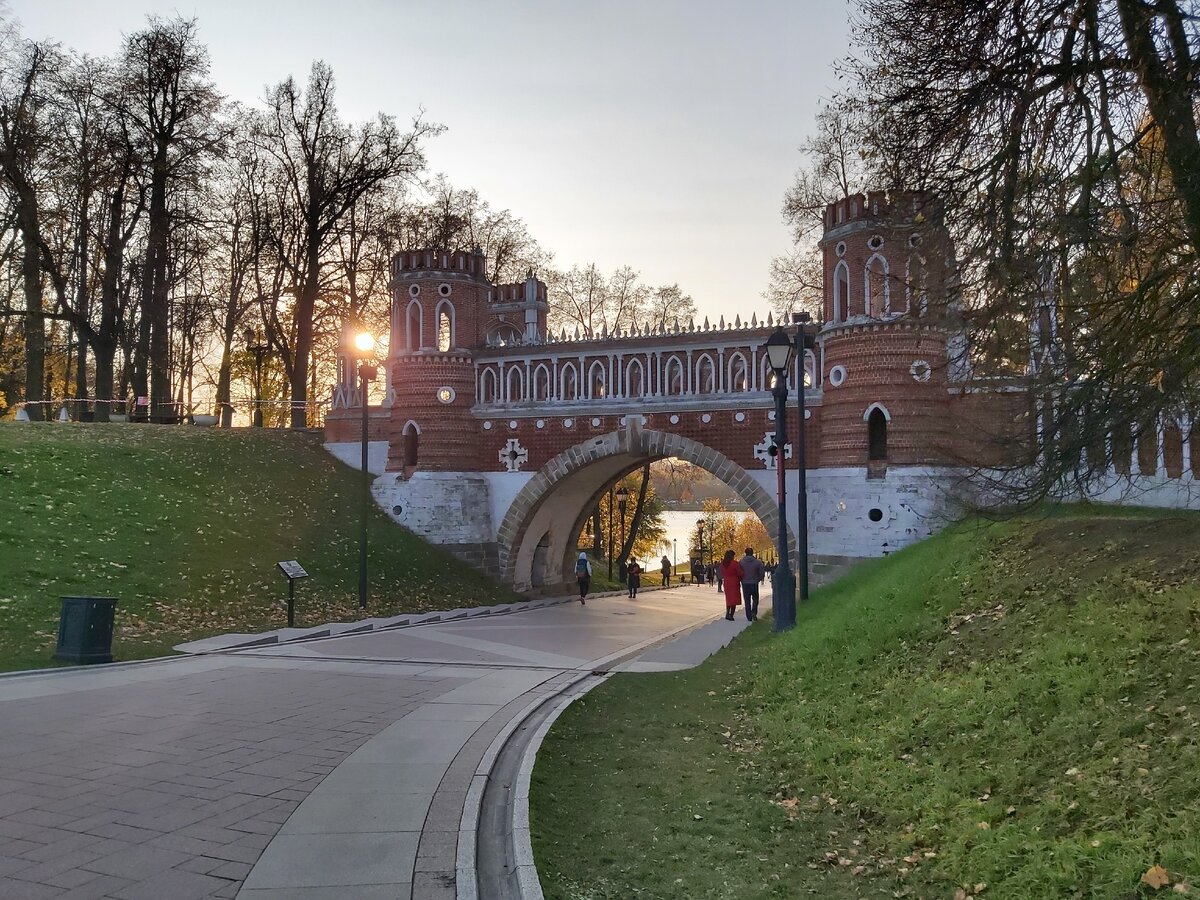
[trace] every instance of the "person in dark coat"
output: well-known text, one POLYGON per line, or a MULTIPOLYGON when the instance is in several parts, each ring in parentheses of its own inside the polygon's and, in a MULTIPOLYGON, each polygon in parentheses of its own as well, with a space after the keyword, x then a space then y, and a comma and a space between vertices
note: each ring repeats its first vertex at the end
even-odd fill
POLYGON ((752 548, 746 547, 744 556, 740 561, 743 571, 741 586, 743 598, 745 603, 745 613, 748 621, 756 621, 759 602, 759 586, 765 579, 766 574, 764 564, 755 557, 752 548))
POLYGON ((592 573, 592 568, 585 552, 580 552, 576 565, 575 571, 579 589, 579 600, 581 605, 585 605, 585 599, 589 590, 592 573))
POLYGON ((661 560, 661 568, 664 587, 669 587, 672 568, 670 559, 665 554, 661 560))
POLYGON ((631 557, 627 570, 628 588, 628 599, 636 599, 637 593, 640 586, 640 577, 642 570, 635 557, 631 557))
POLYGON ((744 572, 741 565, 737 560, 734 550, 730 549, 726 551, 722 561, 719 566, 722 586, 726 603, 726 620, 733 621, 735 608, 742 603, 741 588, 744 572))

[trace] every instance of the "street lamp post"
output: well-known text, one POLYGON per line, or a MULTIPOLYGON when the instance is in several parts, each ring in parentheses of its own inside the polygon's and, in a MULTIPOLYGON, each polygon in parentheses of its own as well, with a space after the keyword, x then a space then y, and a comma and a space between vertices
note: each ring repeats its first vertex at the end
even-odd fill
POLYGON ((360 385, 361 423, 361 468, 363 479, 360 525, 359 580, 358 591, 359 609, 366 609, 368 584, 367 579, 367 538, 368 508, 370 501, 370 478, 368 464, 368 384, 377 378, 377 367, 368 363, 375 345, 374 335, 364 331, 356 336, 355 345, 360 354, 358 370, 360 385))
POLYGON ((806 468, 806 392, 805 374, 806 352, 815 346, 815 336, 807 334, 806 327, 812 318, 808 312, 795 312, 791 318, 796 326, 795 347, 798 361, 797 378, 799 425, 797 450, 798 466, 798 519, 797 523, 799 548, 799 599, 803 602, 809 598, 809 547, 808 524, 806 468))
POLYGON ((608 494, 608 507, 607 526, 608 550, 607 554, 608 562, 608 578, 611 583, 613 575, 613 558, 614 554, 613 535, 613 490, 611 484, 608 494))
POLYGON ((628 496, 629 491, 622 486, 616 490, 615 494, 620 520, 620 549, 619 580, 624 584, 627 580, 627 564, 624 554, 626 537, 625 518, 628 496))
POLYGON ((773 622, 775 631, 791 630, 795 623, 795 580, 791 570, 787 544, 785 463, 787 438, 786 415, 788 393, 787 379, 794 350, 792 340, 782 328, 778 328, 767 341, 766 350, 774 376, 773 394, 775 401, 776 428, 774 442, 774 453, 777 475, 778 509, 779 524, 777 546, 779 561, 773 580, 773 622))
POLYGON ((255 376, 254 380, 255 394, 255 401, 252 422, 253 427, 263 427, 262 400, 262 369, 263 359, 271 347, 251 328, 246 328, 243 333, 247 351, 253 354, 255 363, 255 376))

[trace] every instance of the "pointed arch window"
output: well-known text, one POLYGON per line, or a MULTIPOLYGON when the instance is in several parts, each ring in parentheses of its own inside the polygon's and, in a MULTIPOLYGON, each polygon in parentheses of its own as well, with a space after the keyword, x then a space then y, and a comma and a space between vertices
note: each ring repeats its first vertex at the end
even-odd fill
POLYGON ((712 394, 715 390, 714 367, 711 358, 705 354, 700 359, 697 364, 696 371, 696 393, 701 394, 712 394))
POLYGON ((573 401, 578 399, 578 393, 577 374, 574 365, 570 364, 566 364, 563 368, 561 374, 560 399, 567 401, 573 401))
POLYGON ((607 396, 607 390, 605 370, 602 362, 596 361, 591 366, 589 370, 588 382, 589 394, 589 399, 600 399, 607 396))
POLYGON ((883 461, 888 459, 888 428, 891 416, 881 404, 875 403, 870 407, 864 417, 867 423, 868 439, 868 461, 883 461))
POLYGON ((665 377, 666 394, 670 396, 679 396, 683 394, 684 376, 683 366, 677 357, 671 357, 667 363, 665 377))
POLYGON ((873 318, 882 318, 889 311, 890 289, 888 282, 888 266, 885 258, 879 254, 875 254, 868 260, 864 269, 864 311, 867 316, 873 318))
POLYGON ((416 423, 410 420, 404 427, 402 434, 403 438, 403 464, 406 468, 418 466, 419 450, 419 439, 420 431, 416 423))
POLYGON ((496 401, 497 397, 497 380, 495 371, 489 367, 482 372, 480 380, 480 401, 483 403, 491 403, 496 401))
POLYGON ((509 369, 506 382, 507 390, 507 399, 509 403, 518 403, 524 401, 524 383, 523 374, 520 368, 514 367, 509 369))
POLYGON ((534 372, 532 398, 535 401, 545 401, 549 399, 550 389, 550 375, 548 370, 544 364, 539 364, 534 372))
POLYGON ((738 352, 731 359, 729 365, 728 390, 732 392, 746 392, 749 388, 747 374, 747 367, 745 358, 738 352))
POLYGON ((436 310, 437 332, 437 349, 442 352, 447 352, 453 348, 455 343, 454 324, 454 306, 447 301, 439 303, 436 310))
POLYGON ((420 302, 412 299, 408 305, 406 313, 406 330, 405 334, 406 340, 406 349, 410 352, 415 352, 421 349, 423 345, 422 323, 423 319, 423 311, 420 302))
POLYGON ((833 297, 833 322, 843 322, 848 316, 847 302, 850 295, 849 282, 849 267, 844 260, 838 263, 834 274, 833 297))
POLYGON ((631 398, 640 398, 645 395, 644 372, 640 360, 634 359, 627 366, 626 373, 625 396, 631 398))

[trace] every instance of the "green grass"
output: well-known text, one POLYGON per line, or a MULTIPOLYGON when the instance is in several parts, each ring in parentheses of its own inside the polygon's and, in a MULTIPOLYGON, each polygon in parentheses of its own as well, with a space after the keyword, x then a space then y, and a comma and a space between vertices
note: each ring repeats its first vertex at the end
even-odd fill
POLYGON ((775 637, 763 621, 700 668, 670 675, 618 675, 571 707, 553 727, 537 759, 531 804, 535 851, 549 898, 739 898, 828 897, 1134 898, 1156 894, 1139 879, 1160 863, 1176 885, 1200 881, 1200 516, 1070 508, 992 525, 964 524, 893 556, 861 567, 803 607, 795 632, 775 637))
MULTIPOLYGON (((0 424, 0 671, 51 665, 61 595, 115 596, 119 601, 113 651, 119 660, 161 656, 181 641, 224 632, 265 630, 287 624, 279 604, 286 596, 286 582, 274 566, 279 560, 298 559, 311 576, 297 585, 297 626, 356 618, 361 475, 324 452, 316 435, 272 430, 234 430, 138 425, 0 424)), ((392 522, 372 503, 369 521, 370 615, 481 605, 515 599, 511 593, 392 522)))

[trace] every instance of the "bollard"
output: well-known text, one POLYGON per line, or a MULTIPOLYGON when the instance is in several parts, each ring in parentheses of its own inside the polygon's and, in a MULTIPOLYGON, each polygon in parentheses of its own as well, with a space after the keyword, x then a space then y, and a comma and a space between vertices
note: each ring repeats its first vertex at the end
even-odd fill
POLYGON ((115 610, 118 602, 116 598, 78 597, 62 597, 58 640, 54 658, 79 664, 112 662, 112 641, 115 610))

